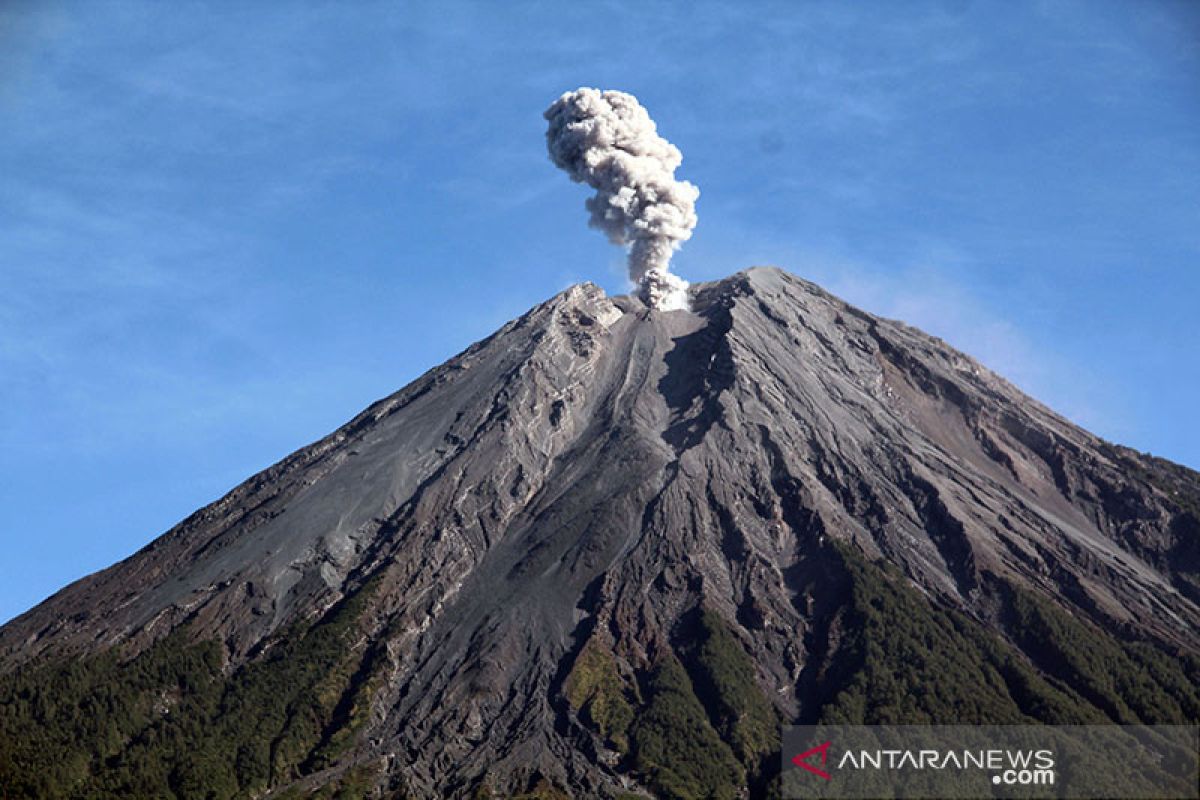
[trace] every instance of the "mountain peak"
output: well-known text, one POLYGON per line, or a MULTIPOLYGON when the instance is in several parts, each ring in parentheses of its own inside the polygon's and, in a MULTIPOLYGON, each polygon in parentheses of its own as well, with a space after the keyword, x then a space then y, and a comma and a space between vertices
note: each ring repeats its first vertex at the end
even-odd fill
MULTIPOLYGON (((755 267, 691 288, 692 311, 652 312, 633 297, 609 297, 592 282, 571 286, 393 395, 376 403, 335 433, 285 459, 186 520, 134 558, 63 590, 67 598, 89 597, 83 622, 45 616, 58 597, 5 627, 0 643, 9 654, 32 653, 79 632, 99 641, 152 640, 186 618, 230 639, 235 654, 248 652, 286 620, 325 608, 371 566, 382 534, 446 473, 478 497, 489 492, 497 524, 506 525, 545 489, 564 459, 597 450, 589 437, 626 442, 622 458, 632 507, 659 493, 673 472, 688 465, 730 485, 746 471, 785 472, 805 488, 806 500, 830 534, 853 541, 867 553, 891 557, 927 589, 966 607, 978 591, 980 570, 1015 571, 1055 592, 1062 589, 1044 574, 1049 529, 1072 540, 1066 546, 1108 565, 1121 579, 1093 587, 1095 608, 1174 639, 1184 634, 1161 614, 1161 602, 1185 615, 1196 611, 1169 580, 1131 564, 1095 537, 1105 495, 1125 486, 1115 449, 1041 406, 968 356, 907 325, 871 316, 778 267, 755 267), (947 539, 929 536, 928 502, 963 529, 947 539), (1009 508, 1003 535, 971 509, 993 494, 989 508, 1009 508), (751 464, 727 460, 747 448, 758 451, 751 464), (1112 596, 1128 583, 1140 599, 1112 596), (1146 601, 1147 591, 1163 594, 1160 602, 1146 601)), ((497 534, 479 522, 468 537, 471 549, 486 552, 497 534)), ((595 475, 611 491, 612 476, 595 475)))
POLYGON ((719 694, 704 695, 705 663, 696 642, 718 642, 737 660, 758 724, 815 717, 842 690, 828 681, 854 659, 842 644, 865 564, 886 564, 884 583, 924 599, 921 614, 955 614, 949 629, 990 631, 1034 664, 1046 656, 1023 639, 1030 597, 1100 630, 1194 653, 1200 643, 1200 475, 1109 445, 1044 408, 964 354, 909 326, 875 317, 776 267, 757 267, 690 288, 691 311, 659 312, 586 283, 570 287, 184 521, 134 557, 68 587, 0 630, 0 657, 10 665, 118 647, 128 656, 154 652, 173 632, 216 645, 233 674, 354 611, 350 655, 365 683, 345 689, 348 704, 370 685, 370 704, 346 766, 384 758, 386 772, 420 793, 464 794, 486 777, 497 791, 525 791, 537 778, 595 794, 650 775, 640 759, 653 748, 604 714, 654 699, 656 681, 692 681, 735 783, 756 767, 720 744, 719 694))

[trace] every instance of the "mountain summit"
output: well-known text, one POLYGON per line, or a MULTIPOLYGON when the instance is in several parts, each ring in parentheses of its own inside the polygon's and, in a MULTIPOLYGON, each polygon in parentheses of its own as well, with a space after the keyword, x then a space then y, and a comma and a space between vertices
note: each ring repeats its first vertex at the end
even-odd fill
POLYGON ((658 312, 588 284, 573 286, 193 515, 127 560, 70 586, 0 629, 0 789, 10 795, 282 796, 291 791, 363 796, 757 796, 770 791, 780 725, 800 721, 1179 722, 1200 719, 1200 474, 1105 442, 1050 411, 969 357, 911 327, 872 316, 781 270, 759 267, 690 289, 691 311, 658 312))

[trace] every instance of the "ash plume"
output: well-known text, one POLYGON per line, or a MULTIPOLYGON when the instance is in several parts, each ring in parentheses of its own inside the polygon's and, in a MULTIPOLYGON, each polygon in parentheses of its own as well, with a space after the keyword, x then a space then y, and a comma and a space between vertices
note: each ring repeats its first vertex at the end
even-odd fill
POLYGON ((679 149, 657 134, 656 125, 634 96, 621 91, 584 88, 562 94, 543 114, 548 123, 547 142, 550 159, 576 182, 585 183, 597 191, 586 203, 591 226, 604 232, 612 243, 628 247, 629 278, 639 285, 640 297, 653 308, 668 310, 687 307, 686 282, 669 272, 669 262, 674 251, 691 236, 697 220, 694 206, 700 191, 692 183, 675 179, 674 172, 683 159, 679 149))

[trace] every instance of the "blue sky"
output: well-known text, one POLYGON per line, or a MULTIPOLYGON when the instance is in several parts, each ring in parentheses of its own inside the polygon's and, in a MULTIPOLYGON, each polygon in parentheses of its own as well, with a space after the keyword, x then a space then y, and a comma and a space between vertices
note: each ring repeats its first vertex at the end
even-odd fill
POLYGON ((907 320, 970 352, 1051 406, 1105 437, 1200 468, 1200 321, 1200 4, 1159 2, 597 3, 32 3, 0 4, 0 621, 15 615, 71 580, 121 559, 251 474, 317 437, 552 293, 583 279, 624 292, 622 254, 586 226, 585 192, 545 158, 542 111, 559 93, 585 84, 634 92, 685 156, 679 175, 700 186, 699 226, 674 265, 690 281, 718 278, 751 264, 778 263, 875 312, 907 320))

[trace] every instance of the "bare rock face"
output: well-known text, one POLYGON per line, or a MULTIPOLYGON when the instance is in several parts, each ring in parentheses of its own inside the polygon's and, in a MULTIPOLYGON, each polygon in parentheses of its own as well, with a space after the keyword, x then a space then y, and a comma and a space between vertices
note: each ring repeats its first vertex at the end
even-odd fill
POLYGON ((753 679, 782 721, 805 717, 814 668, 837 647, 838 628, 821 555, 833 544, 891 564, 932 604, 951 609, 1005 637, 1004 587, 1018 586, 1101 630, 1196 654, 1200 636, 1200 474, 1104 442, 1056 415, 962 353, 913 328, 871 316, 778 269, 758 268, 691 289, 691 310, 657 312, 588 284, 572 287, 192 516, 126 561, 73 584, 0 630, 0 664, 14 665, 121 646, 133 654, 184 625, 190 638, 219 640, 231 671, 269 651, 291 623, 319 618, 340 599, 371 586, 353 649, 385 651, 385 666, 355 745, 332 769, 305 778, 309 787, 350 763, 382 763, 384 778, 418 796, 468 794, 485 780, 495 792, 525 791, 538 780, 587 796, 637 788, 640 775, 608 743, 570 698, 581 653, 591 641, 631 687, 679 643, 681 621, 702 608, 721 617, 753 666, 753 679))

